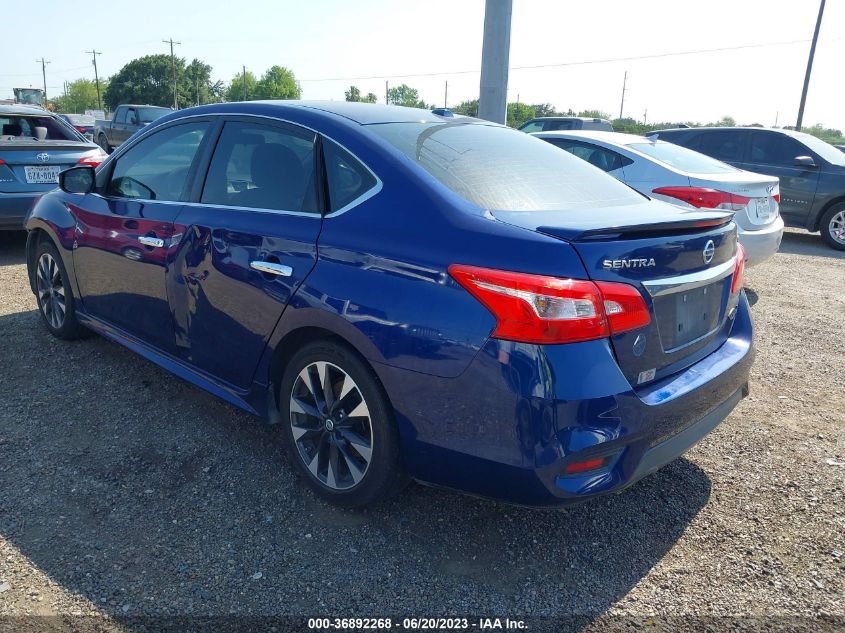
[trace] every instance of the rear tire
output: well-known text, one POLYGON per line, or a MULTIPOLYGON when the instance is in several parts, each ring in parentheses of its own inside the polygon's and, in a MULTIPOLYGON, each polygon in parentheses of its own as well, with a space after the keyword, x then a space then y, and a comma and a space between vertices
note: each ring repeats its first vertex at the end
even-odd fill
POLYGON ((840 203, 835 205, 825 213, 820 222, 820 229, 822 236, 830 247, 841 251, 845 251, 845 203, 840 203))
POLYGON ((322 498, 335 505, 350 508, 373 504, 396 494, 408 480, 401 462, 398 432, 387 396, 370 367, 350 348, 329 340, 308 343, 295 354, 286 367, 279 389, 278 400, 286 448, 291 460, 313 490, 322 498))
POLYGON ((42 239, 38 245, 32 263, 34 275, 37 303, 42 320, 51 334, 59 339, 72 340, 91 336, 91 332, 77 321, 75 311, 75 297, 68 281, 68 276, 57 248, 49 239, 42 239))

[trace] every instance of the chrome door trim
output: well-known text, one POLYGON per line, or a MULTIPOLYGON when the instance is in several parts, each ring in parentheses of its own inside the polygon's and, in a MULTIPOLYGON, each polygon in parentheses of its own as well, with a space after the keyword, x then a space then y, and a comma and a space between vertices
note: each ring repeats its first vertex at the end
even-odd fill
POLYGON ((688 274, 651 280, 641 282, 650 295, 654 297, 695 289, 723 279, 731 275, 735 269, 736 257, 732 258, 724 263, 708 269, 688 274))
POLYGON ((259 260, 250 262, 250 268, 263 273, 285 277, 289 277, 293 274, 293 269, 291 266, 259 260))
POLYGON ((142 244, 146 246, 156 248, 160 248, 164 247, 165 243, 163 239, 159 238, 152 237, 146 236, 139 236, 138 241, 142 244))

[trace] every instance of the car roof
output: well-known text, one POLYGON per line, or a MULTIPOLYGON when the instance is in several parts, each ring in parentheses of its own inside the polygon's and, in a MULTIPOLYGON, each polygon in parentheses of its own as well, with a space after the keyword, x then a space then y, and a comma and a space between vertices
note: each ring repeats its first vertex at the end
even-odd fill
POLYGON ((15 104, 13 105, 0 105, 0 114, 32 115, 53 115, 53 113, 39 107, 15 104))
MULTIPOLYGON (((495 124, 490 122, 463 116, 444 116, 425 109, 414 108, 392 105, 375 104, 359 102, 302 100, 269 100, 257 101, 231 102, 201 106, 189 109, 192 114, 210 113, 243 114, 258 113, 270 116, 277 116, 293 110, 302 112, 323 113, 342 118, 347 121, 361 125, 367 125, 385 123, 439 123, 450 122, 495 124)), ((183 110, 179 114, 183 114, 187 111, 183 110)))
POLYGON ((596 130, 574 130, 570 131, 553 131, 532 133, 532 135, 541 138, 569 138, 574 140, 583 139, 589 139, 603 142, 614 145, 628 145, 635 143, 650 142, 647 138, 643 136, 627 133, 596 130))

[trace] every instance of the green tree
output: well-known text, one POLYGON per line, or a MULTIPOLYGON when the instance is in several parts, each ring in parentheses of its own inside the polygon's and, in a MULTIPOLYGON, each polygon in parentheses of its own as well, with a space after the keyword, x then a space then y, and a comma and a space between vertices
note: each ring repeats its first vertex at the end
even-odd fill
POLYGON ((276 65, 274 65, 266 71, 256 85, 256 99, 299 99, 301 96, 301 89, 297 83, 293 72, 286 68, 276 65))
MULTIPOLYGON (((97 89, 94 81, 82 78, 68 83, 66 94, 53 99, 52 102, 55 107, 55 111, 65 113, 82 113, 87 109, 98 109, 97 89)), ((107 87, 107 82, 101 80, 100 85, 101 95, 107 87)))
POLYGON ((357 86, 352 85, 345 93, 345 100, 349 102, 359 102, 376 103, 377 99, 376 95, 372 93, 368 93, 367 95, 362 97, 360 90, 357 86))
POLYGON ((535 112, 534 107, 523 103, 509 103, 507 106, 507 125, 511 127, 518 127, 535 116, 535 112))
POLYGON ((235 76, 226 90, 224 95, 226 101, 231 102, 243 101, 257 98, 257 94, 256 87, 258 82, 255 76, 252 72, 248 71, 244 74, 240 73, 235 76))
POLYGON ((358 102, 362 101, 360 90, 357 86, 351 85, 349 90, 345 91, 345 100, 348 102, 358 102))
POLYGON ((465 101, 450 109, 454 112, 454 113, 472 117, 478 117, 478 112, 479 102, 477 98, 474 100, 465 101))
POLYGON ((186 66, 182 82, 180 82, 180 107, 183 98, 192 105, 221 102, 223 94, 223 83, 219 81, 211 81, 212 67, 196 58, 186 66))
POLYGON ((402 106, 429 109, 429 106, 419 98, 419 94, 417 89, 411 87, 406 84, 402 84, 388 89, 387 99, 388 103, 402 106))
POLYGON ((541 117, 558 116, 559 114, 556 109, 552 104, 548 103, 542 104, 536 104, 531 106, 535 112, 534 117, 541 117))
POLYGON ((610 114, 599 110, 586 110, 579 112, 577 116, 581 117, 590 118, 597 118, 609 120, 612 118, 610 114))
POLYGON ((721 127, 732 127, 736 126, 736 121, 733 117, 729 116, 723 116, 719 121, 711 124, 712 126, 721 127))
MULTIPOLYGON (((108 87, 104 94, 104 100, 108 107, 112 110, 122 103, 138 103, 165 106, 173 106, 173 73, 170 55, 161 54, 142 57, 131 61, 122 67, 120 71, 110 78, 108 87)), ((181 58, 176 58, 177 93, 181 92, 180 105, 187 105, 190 101, 184 84, 185 60, 181 58)))

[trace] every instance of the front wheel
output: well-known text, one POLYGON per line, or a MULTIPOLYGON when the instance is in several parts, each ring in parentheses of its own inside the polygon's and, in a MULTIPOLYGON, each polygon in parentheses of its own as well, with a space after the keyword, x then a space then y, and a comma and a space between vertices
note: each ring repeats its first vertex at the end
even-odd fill
POLYGON ((85 337, 91 333, 76 320, 75 299, 68 281, 68 276, 60 256, 54 244, 48 240, 42 240, 39 244, 33 261, 37 304, 43 321, 50 333, 59 338, 69 340, 85 337))
POLYGON ((327 501, 343 507, 358 507, 374 503, 389 497, 400 490, 406 479, 401 463, 398 434, 387 396, 371 370, 351 349, 331 341, 319 341, 307 345, 297 352, 288 364, 281 382, 278 399, 285 441, 291 459, 313 490, 327 501))
POLYGON ((823 217, 820 223, 820 229, 823 237, 828 245, 837 250, 845 251, 845 203, 840 203, 832 207, 823 217))

